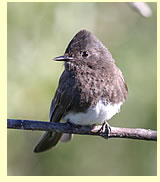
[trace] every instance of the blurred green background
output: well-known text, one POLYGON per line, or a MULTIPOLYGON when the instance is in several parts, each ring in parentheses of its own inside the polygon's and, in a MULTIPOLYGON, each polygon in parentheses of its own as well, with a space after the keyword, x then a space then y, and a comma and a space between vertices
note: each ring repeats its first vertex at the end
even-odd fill
MULTIPOLYGON (((69 42, 76 33, 82 29, 87 29, 93 33, 108 47, 125 77, 129 91, 129 95, 128 99, 121 109, 121 112, 112 118, 109 122, 112 126, 127 127, 148 128, 156 130, 157 123, 156 100, 157 100, 156 91, 157 37, 157 23, 156 3, 149 3, 153 14, 151 18, 145 18, 141 16, 135 11, 130 8, 127 3, 8 3, 8 118, 13 118, 39 120, 48 120, 49 110, 51 100, 55 92, 59 78, 63 70, 63 63, 53 62, 52 58, 63 54, 69 42)), ((106 141, 99 137, 76 135, 70 143, 64 144, 59 144, 57 148, 48 152, 37 154, 32 152, 33 147, 43 132, 32 131, 8 130, 8 175, 32 176, 77 175, 107 175, 111 176, 138 175, 157 175, 157 147, 156 142, 131 140, 125 139, 110 139, 106 141)))

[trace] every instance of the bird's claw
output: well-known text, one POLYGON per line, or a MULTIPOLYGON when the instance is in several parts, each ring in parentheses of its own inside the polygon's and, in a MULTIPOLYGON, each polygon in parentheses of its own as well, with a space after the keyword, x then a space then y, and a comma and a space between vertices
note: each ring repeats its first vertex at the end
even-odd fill
POLYGON ((102 126, 99 131, 101 136, 105 137, 103 138, 108 138, 109 135, 111 131, 111 128, 109 124, 105 121, 102 125, 102 126))

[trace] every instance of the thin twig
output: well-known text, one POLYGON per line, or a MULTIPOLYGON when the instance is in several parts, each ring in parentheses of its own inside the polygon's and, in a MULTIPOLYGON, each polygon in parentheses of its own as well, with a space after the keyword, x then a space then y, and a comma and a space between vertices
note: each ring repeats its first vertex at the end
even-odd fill
POLYGON ((150 7, 147 3, 143 2, 128 2, 129 5, 141 15, 142 15, 142 16, 147 18, 152 16, 152 11, 150 7))
POLYGON ((107 139, 108 138, 125 138, 143 140, 148 140, 157 141, 157 131, 149 130, 151 129, 130 128, 126 128, 112 127, 110 125, 110 130, 107 129, 107 126, 103 131, 102 126, 88 126, 76 125, 68 123, 45 122, 43 121, 26 120, 16 119, 7 119, 7 128, 12 129, 32 130, 41 131, 49 131, 75 134, 86 135, 93 135, 100 136, 107 139))

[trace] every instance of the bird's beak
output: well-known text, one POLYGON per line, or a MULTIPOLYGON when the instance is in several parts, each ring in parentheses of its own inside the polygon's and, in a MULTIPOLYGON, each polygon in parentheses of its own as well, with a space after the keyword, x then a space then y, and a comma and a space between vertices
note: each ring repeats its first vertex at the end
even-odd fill
POLYGON ((54 61, 69 61, 74 59, 72 57, 64 56, 66 55, 62 56, 61 56, 53 58, 54 61))

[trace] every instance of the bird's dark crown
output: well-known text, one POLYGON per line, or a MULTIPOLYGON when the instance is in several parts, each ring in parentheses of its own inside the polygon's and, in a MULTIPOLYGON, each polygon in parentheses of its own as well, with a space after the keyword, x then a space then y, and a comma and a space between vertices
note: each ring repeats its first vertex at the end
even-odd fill
POLYGON ((70 62, 73 62, 77 60, 83 62, 87 62, 91 60, 97 60, 97 62, 103 59, 105 59, 109 61, 113 61, 111 54, 108 50, 96 37, 96 36, 86 30, 81 30, 75 35, 69 44, 65 52, 65 56, 71 57, 74 59, 70 62))

